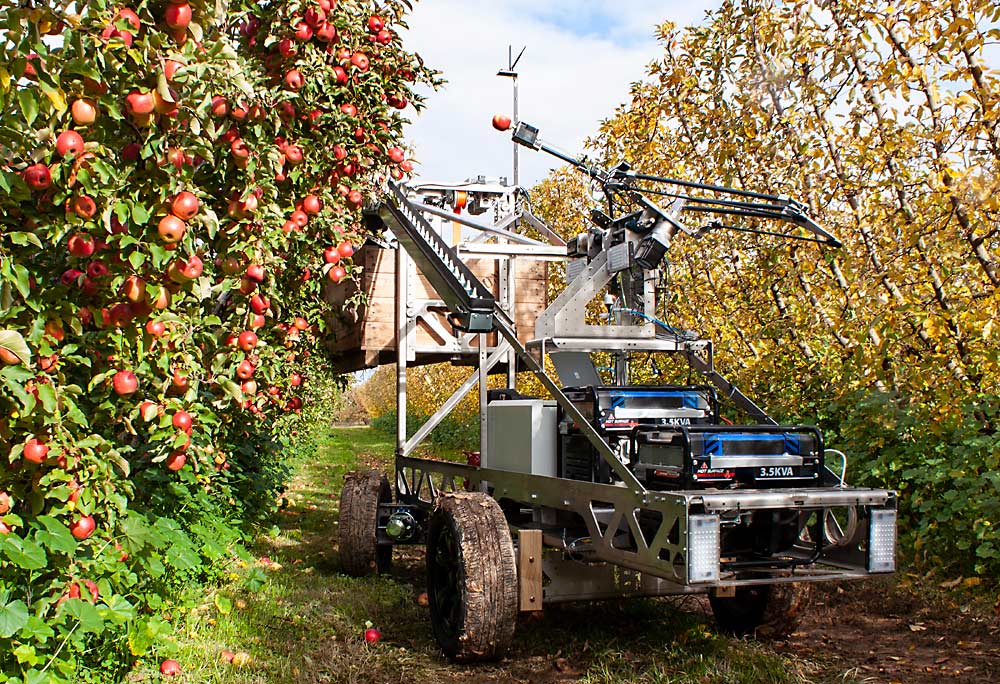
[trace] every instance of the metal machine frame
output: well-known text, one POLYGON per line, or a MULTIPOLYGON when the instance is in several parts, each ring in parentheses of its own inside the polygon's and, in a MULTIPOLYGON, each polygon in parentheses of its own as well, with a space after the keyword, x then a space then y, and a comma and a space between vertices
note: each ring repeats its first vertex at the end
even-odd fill
POLYGON ((612 352, 619 384, 625 385, 629 352, 678 353, 759 425, 778 425, 768 414, 715 370, 711 341, 664 330, 656 319, 654 282, 659 263, 675 235, 699 237, 714 230, 735 229, 837 245, 836 239, 812 221, 799 204, 790 199, 634 173, 624 164, 605 172, 545 146, 535 129, 521 122, 512 136, 516 143, 557 155, 599 182, 609 201, 609 213, 592 212, 599 229, 566 245, 517 201, 517 188, 499 187, 493 225, 455 216, 439 203, 418 200, 457 191, 457 187, 427 186, 409 192, 390 185, 390 198, 372 218, 373 228, 388 228, 397 239, 397 317, 398 322, 396 498, 379 504, 377 537, 380 544, 421 543, 422 527, 444 493, 479 490, 502 504, 510 527, 519 534, 520 610, 539 610, 547 602, 640 595, 703 593, 725 596, 737 588, 757 585, 861 578, 894 567, 895 492, 848 486, 826 467, 819 487, 793 488, 655 490, 645 487, 545 369, 548 354, 612 352), (487 376, 501 363, 513 389, 518 368, 532 372, 615 475, 612 485, 491 468, 487 426, 487 376), (407 438, 406 381, 416 319, 431 306, 447 308, 454 329, 453 351, 476 355, 476 370, 411 438, 407 438), (581 257, 568 272, 568 286, 537 319, 534 340, 522 345, 512 319, 517 259, 565 259, 581 257), (790 550, 771 560, 748 562, 719 556, 721 534, 744 517, 781 511, 810 521, 790 550), (414 450, 478 383, 482 440, 478 465, 413 458, 414 450), (780 221, 806 231, 807 235, 711 223, 693 230, 680 221, 684 212, 780 221), (608 326, 586 322, 587 305, 627 268, 638 274, 622 292, 623 308, 608 307, 608 326), (500 259, 503 265, 500 297, 494 299, 459 260, 461 255, 500 259), (441 297, 440 302, 413 301, 409 285, 414 259, 441 297), (451 220, 478 232, 449 246, 427 218, 451 220), (869 542, 889 530, 894 550, 890 565, 873 561, 869 542), (518 232, 527 224, 551 241, 543 244, 518 232), (616 204, 637 207, 632 213, 613 219, 616 204), (669 197, 672 206, 663 210, 648 195, 669 197), (832 512, 850 510, 849 530, 832 512), (647 186, 651 183, 683 188, 673 192, 647 186), (496 346, 487 346, 488 335, 496 333, 496 346))

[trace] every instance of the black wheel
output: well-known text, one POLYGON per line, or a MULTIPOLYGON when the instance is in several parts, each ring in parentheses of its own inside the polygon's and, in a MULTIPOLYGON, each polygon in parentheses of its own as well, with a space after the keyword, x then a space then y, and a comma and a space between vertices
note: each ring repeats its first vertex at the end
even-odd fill
POLYGON ((498 503, 482 492, 463 492, 441 496, 429 524, 427 550, 428 593, 433 631, 439 644, 447 656, 458 662, 475 662, 500 658, 508 651, 513 639, 518 612, 518 582, 514 549, 507 522, 498 503))
POLYGON ((735 597, 717 597, 710 594, 710 601, 716 624, 720 631, 741 636, 750 635, 764 639, 780 639, 789 636, 798 626, 808 607, 810 594, 808 585, 801 583, 782 583, 767 585, 755 585, 737 588, 735 597))
POLYGON ((379 519, 379 504, 392 503, 392 491, 386 476, 377 470, 350 472, 346 477, 341 497, 339 524, 339 551, 341 566, 345 573, 358 577, 387 571, 391 564, 392 544, 378 544, 377 531, 379 519))

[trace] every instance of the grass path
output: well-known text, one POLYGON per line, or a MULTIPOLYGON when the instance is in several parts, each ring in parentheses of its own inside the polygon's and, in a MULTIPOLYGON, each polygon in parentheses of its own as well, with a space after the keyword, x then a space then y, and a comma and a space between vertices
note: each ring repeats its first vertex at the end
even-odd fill
MULTIPOLYGON (((184 673, 171 681, 243 684, 355 683, 522 682, 584 681, 595 684, 672 682, 706 684, 758 684, 815 681, 816 665, 779 655, 765 645, 718 636, 710 630, 698 600, 640 600, 550 608, 542 616, 521 622, 513 655, 499 665, 458 667, 444 660, 432 639, 428 611, 416 601, 423 590, 423 555, 420 547, 397 548, 390 576, 356 579, 339 574, 336 544, 339 495, 345 472, 360 467, 391 468, 392 438, 367 428, 330 428, 315 458, 299 463, 287 495, 287 506, 277 514, 273 529, 261 529, 254 551, 256 562, 232 575, 232 583, 205 597, 200 607, 173 621, 184 626, 176 656, 184 673), (381 630, 383 642, 370 648, 361 639, 367 621, 381 630), (240 666, 218 661, 224 648, 237 653, 240 666)), ((135 671, 132 682, 159 680, 152 663, 135 671)))

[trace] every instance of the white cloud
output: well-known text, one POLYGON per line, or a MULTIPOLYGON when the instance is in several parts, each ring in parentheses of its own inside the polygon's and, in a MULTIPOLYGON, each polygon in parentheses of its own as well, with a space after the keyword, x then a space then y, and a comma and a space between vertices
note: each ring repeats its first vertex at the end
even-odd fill
MULTIPOLYGON (((474 175, 510 176, 512 151, 509 135, 495 132, 489 124, 494 112, 512 113, 510 80, 495 76, 498 69, 506 66, 508 45, 527 47, 520 63, 520 117, 539 128, 545 141, 573 153, 581 153, 583 140, 596 132, 600 121, 612 115, 616 106, 627 100, 630 84, 645 77, 646 65, 661 52, 653 34, 656 26, 667 19, 681 25, 696 23, 720 0, 620 0, 617 4, 603 0, 510 0, 501 3, 482 0, 421 0, 408 20, 412 30, 404 38, 407 47, 419 53, 429 66, 441 70, 449 82, 440 90, 429 94, 428 107, 407 131, 423 180, 458 181, 474 175)), ((521 184, 530 187, 560 162, 542 153, 521 149, 521 184)))

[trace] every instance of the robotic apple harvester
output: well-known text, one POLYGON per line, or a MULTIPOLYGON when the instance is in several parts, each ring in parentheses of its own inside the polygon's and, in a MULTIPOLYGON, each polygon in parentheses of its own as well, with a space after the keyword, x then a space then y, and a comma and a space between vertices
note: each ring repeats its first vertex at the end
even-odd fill
POLYGON ((510 650, 519 613, 543 610, 544 604, 629 597, 707 593, 719 628, 734 633, 780 636, 792 630, 805 607, 804 591, 810 582, 861 578, 895 571, 896 493, 845 484, 846 456, 825 446, 820 430, 811 426, 781 425, 714 369, 712 343, 658 319, 656 299, 667 250, 675 239, 702 239, 719 230, 740 230, 839 247, 839 242, 809 217, 801 204, 788 198, 637 173, 626 164, 602 170, 546 145, 533 127, 521 121, 513 132, 514 143, 557 156, 587 175, 606 200, 606 210, 591 210, 592 227, 565 243, 532 214, 520 189, 479 179, 459 185, 390 186, 383 205, 365 215, 371 229, 394 237, 396 250, 398 431, 394 486, 377 470, 350 473, 341 498, 340 553, 343 570, 356 576, 388 570, 394 544, 426 544, 428 594, 434 635, 448 657, 465 662, 494 659, 510 650), (454 357, 476 360, 473 374, 412 437, 406 431, 406 372, 414 322, 429 307, 439 307, 451 328, 454 357), (478 385, 480 398, 481 447, 477 462, 465 464, 412 457, 413 448, 478 385), (534 259, 565 260, 567 286, 535 320, 533 335, 519 337, 511 307, 515 262, 534 259), (689 385, 630 384, 629 364, 654 355, 683 359, 705 382, 689 385), (407 264, 415 264, 440 298, 417 306, 408 292, 407 264), (474 274, 466 262, 472 258, 501 260, 499 296, 474 274), (526 397, 514 389, 517 369, 533 372, 549 397, 526 397), (720 419, 719 402, 731 402, 753 424, 733 425, 720 419), (506 368, 508 389, 487 390, 488 373, 506 368), (600 325, 588 322, 588 304, 603 303, 600 325), (612 365, 598 371, 594 360, 612 365))

